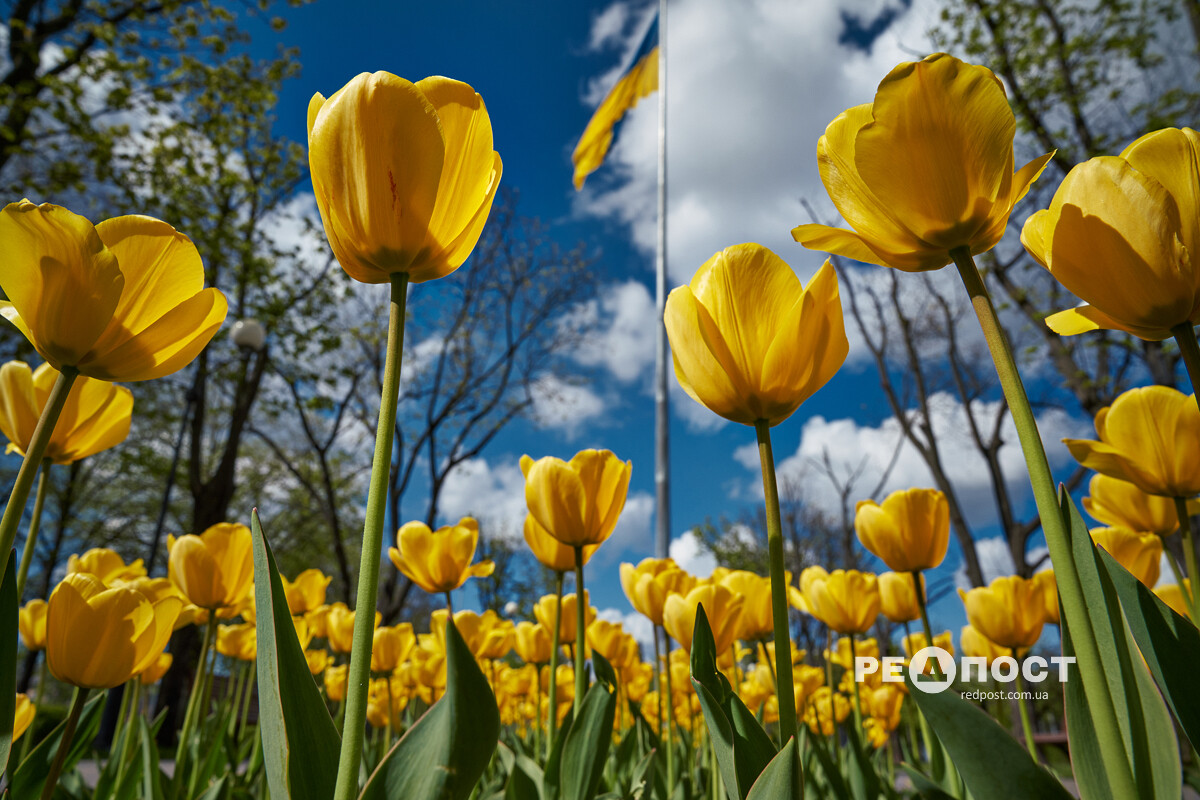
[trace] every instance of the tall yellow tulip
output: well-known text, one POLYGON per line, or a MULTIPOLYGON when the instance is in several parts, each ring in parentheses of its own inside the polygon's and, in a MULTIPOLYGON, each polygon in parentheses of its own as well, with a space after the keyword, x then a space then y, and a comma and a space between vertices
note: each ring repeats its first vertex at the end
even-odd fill
POLYGON ((89 574, 107 584, 111 584, 117 581, 127 581, 145 577, 146 572, 142 559, 137 559, 127 565, 119 554, 110 548, 92 548, 81 555, 71 554, 68 558, 67 572, 89 574))
POLYGON ((1146 340, 1163 340, 1181 331, 1194 342, 1193 326, 1200 322, 1200 211, 1200 135, 1195 130, 1170 128, 1149 133, 1134 141, 1117 156, 1100 156, 1076 165, 1062 181, 1047 209, 1036 212, 1026 221, 1020 237, 1028 252, 1061 283, 1088 304, 1052 315, 1045 322, 1056 332, 1067 336, 1097 329, 1122 330, 1146 340))
POLYGON ((540 623, 532 623, 528 621, 521 621, 516 624, 514 631, 514 646, 518 655, 526 664, 546 664, 550 659, 552 643, 549 629, 540 623))
MULTIPOLYGON (((884 572, 877 576, 881 612, 892 622, 903 623, 914 621, 920 617, 920 605, 916 592, 913 577, 910 573, 884 572)), ((924 576, 921 577, 922 592, 924 592, 924 576)))
POLYGON ((24 693, 17 693, 12 738, 14 744, 29 727, 36 715, 36 707, 24 693))
POLYGON ((400 623, 394 626, 377 627, 374 632, 371 659, 371 672, 376 673, 392 673, 407 659, 416 643, 416 637, 411 623, 400 623))
MULTIPOLYGON (((43 457, 56 464, 70 464, 123 442, 130 431, 133 397, 129 389, 104 381, 80 377, 74 383, 45 449, 43 457)), ((48 402, 51 391, 60 373, 46 362, 33 371, 24 362, 12 361, 0 366, 0 430, 9 440, 7 451, 24 455, 28 449, 38 422, 48 402)))
POLYGON ((938 52, 919 62, 898 64, 880 83, 873 102, 850 108, 832 121, 817 144, 820 176, 836 207, 852 231, 812 223, 793 229, 793 237, 807 248, 833 253, 859 261, 910 271, 935 270, 952 262, 951 251, 966 247, 974 255, 991 249, 1000 241, 1012 210, 1044 168, 1053 154, 1042 155, 1014 173, 1013 143, 1017 126, 1001 81, 989 70, 938 52))
POLYGON ((671 346, 676 379, 689 396, 723 418, 751 426, 763 420, 772 427, 791 416, 799 406, 829 380, 843 364, 848 351, 836 274, 826 263, 805 288, 788 265, 768 248, 752 243, 725 248, 703 264, 687 286, 676 287, 667 299, 664 321, 671 346))
POLYGON ((389 548, 389 558, 397 569, 424 590, 432 594, 445 593, 449 604, 449 592, 460 587, 471 577, 485 577, 492 574, 495 565, 488 559, 472 565, 479 535, 478 523, 472 517, 464 517, 457 524, 444 526, 433 532, 424 522, 415 521, 404 524, 398 531, 398 547, 389 548))
MULTIPOLYGON (((575 644, 577 636, 577 595, 572 592, 561 597, 561 606, 559 634, 558 640, 560 644, 575 644)), ((556 597, 552 595, 545 595, 534 606, 534 614, 540 625, 553 632, 554 626, 556 597)), ((585 590, 584 596, 585 608, 585 628, 596 618, 597 610, 588 604, 588 594, 585 590)))
POLYGON ((34 599, 18 610, 18 626, 21 639, 26 648, 32 652, 44 650, 46 645, 46 625, 47 605, 46 601, 39 599, 34 599))
POLYGON ((969 623, 989 640, 1002 647, 1013 649, 1032 647, 1039 638, 1046 619, 1044 585, 1041 581, 1013 576, 995 578, 988 587, 977 587, 967 591, 958 589, 966 610, 969 623))
POLYGON ((632 467, 631 462, 623 462, 612 452, 605 450, 584 450, 577 453, 569 462, 550 456, 535 461, 528 456, 522 456, 520 463, 525 479, 525 494, 529 512, 543 528, 561 543, 570 547, 581 547, 601 544, 612 534, 624 506, 632 467))
POLYGON ((458 268, 472 251, 482 231, 503 171, 500 156, 493 149, 491 121, 481 97, 467 84, 441 77, 430 77, 414 83, 387 72, 361 73, 327 99, 315 93, 308 107, 309 162, 318 208, 335 257, 350 277, 366 283, 386 283, 394 273, 405 273, 414 284, 444 276, 458 268))
POLYGON ((949 506, 943 493, 935 489, 913 489, 894 491, 880 505, 871 499, 857 502, 854 524, 859 540, 865 548, 884 561, 890 569, 901 573, 935 568, 940 565, 946 554, 949 538, 949 506))
POLYGON ((1171 499, 1146 493, 1130 482, 1103 474, 1095 474, 1088 485, 1090 494, 1082 499, 1082 503, 1088 514, 1105 525, 1125 527, 1135 531, 1153 532, 1161 536, 1167 536, 1177 531, 1179 526, 1175 507, 1171 499))
POLYGON ((648 563, 651 559, 645 559, 636 568, 631 564, 621 564, 620 576, 626 595, 635 609, 649 619, 654 625, 661 626, 663 622, 663 610, 667 598, 674 594, 687 595, 697 583, 696 577, 677 567, 671 559, 662 559, 664 569, 658 569, 659 563, 648 563))
POLYGON ((1089 531, 1096 545, 1103 548, 1123 567, 1131 573, 1148 588, 1153 588, 1158 581, 1163 550, 1162 539, 1154 533, 1133 531, 1127 528, 1115 526, 1114 527, 1094 528, 1089 531))
POLYGON ((1053 569, 1047 569, 1034 574, 1033 579, 1041 583, 1043 587, 1043 593, 1046 622, 1056 625, 1060 624, 1060 612, 1057 585, 1053 569))
POLYGON ((686 651, 690 653, 698 607, 703 605, 715 642, 718 657, 729 651, 737 637, 740 629, 743 598, 721 584, 706 584, 694 588, 686 596, 675 594, 668 597, 664 606, 663 625, 669 635, 686 651))
MULTIPOLYGON (((570 572, 575 566, 575 557, 573 548, 564 544, 550 534, 531 513, 527 513, 523 527, 524 538, 535 558, 547 568, 560 573, 570 572)), ((585 546, 582 551, 585 566, 599 547, 599 544, 585 546)))
POLYGON ((193 605, 210 611, 238 607, 247 602, 253 590, 253 567, 251 533, 245 525, 231 523, 220 523, 210 527, 201 534, 168 538, 170 578, 193 605))
POLYGON ((860 634, 869 631, 880 611, 880 598, 877 579, 875 575, 854 570, 835 570, 829 573, 810 572, 811 568, 802 575, 802 590, 810 613, 832 630, 841 634, 860 634), (808 580, 804 581, 804 575, 809 575, 808 580))
POLYGON ((332 576, 326 576, 318 569, 313 568, 302 571, 293 582, 282 576, 281 577, 290 612, 294 615, 304 615, 320 607, 325 604, 328 587, 332 580, 332 576))
POLYGON ((66 576, 50 596, 47 614, 47 663, 52 674, 61 681, 82 688, 112 688, 124 683, 153 664, 167 643, 183 603, 177 598, 167 597, 153 603, 139 592, 122 587, 110 588, 90 575, 77 573, 66 576))

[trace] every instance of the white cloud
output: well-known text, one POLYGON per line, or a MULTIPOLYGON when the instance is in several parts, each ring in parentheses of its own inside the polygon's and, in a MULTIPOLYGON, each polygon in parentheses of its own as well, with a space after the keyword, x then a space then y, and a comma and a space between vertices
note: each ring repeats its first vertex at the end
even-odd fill
POLYGON ((653 495, 647 492, 634 492, 627 496, 625 505, 616 527, 610 538, 594 557, 601 563, 614 563, 620 560, 629 560, 629 551, 646 554, 653 551, 653 537, 652 524, 655 507, 655 500, 653 495))
MULTIPOLYGON (((976 540, 975 545, 985 583, 989 583, 996 578, 1015 574, 1016 570, 1009 549, 1008 542, 1001 536, 976 540)), ((956 571, 954 577, 956 587, 966 590, 972 588, 966 573, 965 565, 961 565, 956 571)), ((1026 552, 1026 560, 1031 563, 1035 563, 1049 552, 1046 547, 1038 547, 1026 552)))
POLYGON ((704 578, 710 576, 717 565, 715 556, 703 546, 694 532, 690 530, 670 541, 668 554, 682 569, 698 577, 704 578))
POLYGON ((620 382, 629 383, 644 377, 651 371, 655 361, 655 338, 657 317, 654 298, 644 284, 635 279, 602 287, 598 298, 583 304, 572 313, 571 324, 585 324, 593 329, 572 355, 573 359, 584 366, 602 366, 620 382))
MULTIPOLYGON (((834 217, 816 169, 815 144, 828 122, 849 106, 871 101, 878 82, 898 63, 929 47, 925 31, 937 20, 934 0, 916 0, 866 54, 837 44, 846 10, 871 19, 889 4, 883 0, 819 3, 767 0, 750 4, 700 0, 671 5, 666 31, 668 61, 669 257, 672 282, 683 283, 710 254, 734 243, 756 240, 776 251, 805 277, 816 271, 824 256, 804 250, 790 238, 791 228, 808 220, 799 200, 809 198, 821 214, 834 217)), ((630 113, 606 163, 574 198, 576 213, 615 220, 627 226, 636 245, 650 253, 655 247, 655 211, 657 103, 643 101, 630 113)), ((609 71, 584 92, 584 101, 594 106, 616 79, 643 28, 629 24, 624 33, 626 47, 609 71)), ((612 20, 604 14, 593 22, 593 36, 611 36, 612 20)))
POLYGON ((615 44, 619 44, 630 16, 630 10, 629 5, 621 0, 616 0, 593 17, 588 46, 590 51, 599 51, 615 44))
POLYGON ((655 650, 653 625, 647 617, 635 611, 627 612, 612 607, 598 610, 597 618, 608 622, 621 624, 624 631, 628 634, 632 635, 639 644, 642 660, 652 659, 655 650))
POLYGON ((668 391, 670 407, 677 418, 683 420, 689 432, 696 433, 710 433, 719 430, 728 424, 728 420, 724 419, 690 397, 681 387, 672 372, 668 377, 668 391))
POLYGON ((519 536, 526 511, 523 475, 516 461, 508 461, 492 466, 483 457, 464 461, 447 475, 440 497, 441 518, 443 522, 455 521, 464 516, 471 516, 491 525, 492 530, 502 531, 519 536))
POLYGON ((544 374, 536 379, 531 386, 533 401, 533 418, 541 427, 562 430, 568 438, 573 438, 585 423, 603 415, 606 407, 604 400, 587 386, 575 383, 569 383, 552 374, 544 374))

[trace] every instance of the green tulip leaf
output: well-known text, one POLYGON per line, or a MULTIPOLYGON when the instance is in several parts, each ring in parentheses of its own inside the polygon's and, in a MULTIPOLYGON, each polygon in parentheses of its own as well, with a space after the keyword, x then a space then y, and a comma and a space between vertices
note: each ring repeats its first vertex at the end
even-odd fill
POLYGON ((448 618, 445 630, 446 665, 446 688, 444 694, 405 734, 388 752, 368 780, 359 800, 467 800, 487 766, 499 742, 500 720, 495 697, 490 686, 452 620, 448 618))
POLYGON ((6 769, 10 758, 15 711, 17 647, 19 633, 18 622, 18 611, 19 599, 16 588, 15 549, 9 553, 3 580, 0 584, 0 773, 6 769))
POLYGON ((904 763, 900 766, 910 779, 919 796, 928 800, 956 800, 953 796, 944 791, 938 784, 908 763, 904 763))
MULTIPOLYGON (((1168 800, 1181 797, 1180 762, 1174 726, 1168 711, 1136 649, 1114 585, 1104 567, 1087 528, 1069 495, 1063 490, 1059 500, 1070 539, 1074 564, 1083 590, 1090 637, 1095 641, 1101 660, 1104 690, 1097 696, 1088 695, 1078 663, 1070 663, 1065 686, 1067 728, 1073 769, 1084 800, 1113 797, 1109 761, 1101 756, 1099 733, 1093 721, 1101 717, 1106 706, 1114 710, 1131 773, 1141 796, 1168 800)), ((1064 618, 1061 626, 1064 655, 1074 655, 1076 634, 1064 618)))
POLYGON ((762 772, 751 787, 746 800, 802 800, 804 795, 803 778, 798 756, 796 740, 791 738, 762 772))
POLYGON ((761 773, 777 754, 773 743, 755 717, 733 691, 727 679, 716 668, 716 645, 704 608, 700 604, 696 613, 691 652, 692 683, 696 688, 716 753, 719 768, 726 788, 743 800, 761 773))
MULTIPOLYGON (((36 798, 40 796, 54 759, 66 724, 64 720, 36 745, 12 775, 10 787, 12 798, 36 798)), ((82 711, 62 769, 62 775, 69 774, 79 760, 91 751, 92 743, 99 725, 106 695, 104 692, 96 692, 87 700, 82 711)))
POLYGON ((1192 667, 1200 661, 1200 631, 1186 618, 1176 613, 1153 592, 1122 567, 1106 551, 1098 550, 1101 562, 1118 595, 1130 630, 1159 688, 1193 747, 1200 747, 1200 682, 1196 681, 1192 667))
POLYGON ((589 689, 580 706, 579 713, 565 733, 559 768, 559 797, 563 800, 592 800, 596 795, 611 743, 616 707, 615 693, 600 679, 589 689))
POLYGON ((986 713, 951 689, 935 693, 927 693, 916 688, 910 681, 909 697, 913 699, 948 752, 951 761, 955 764, 974 800, 1010 800, 1016 796, 1033 800, 1070 800, 1071 796, 1056 778, 1036 763, 1022 745, 986 713))
POLYGON ((162 800, 163 796, 162 783, 162 774, 160 768, 160 759, 154 733, 144 717, 137 716, 138 732, 141 742, 141 757, 142 761, 141 788, 140 796, 141 800, 162 800))
POLYGON ((262 754, 271 795, 278 800, 325 800, 334 794, 340 748, 340 737, 310 671, 295 630, 278 570, 270 547, 263 533, 258 515, 255 509, 251 514, 255 583, 259 724, 262 741, 262 754))

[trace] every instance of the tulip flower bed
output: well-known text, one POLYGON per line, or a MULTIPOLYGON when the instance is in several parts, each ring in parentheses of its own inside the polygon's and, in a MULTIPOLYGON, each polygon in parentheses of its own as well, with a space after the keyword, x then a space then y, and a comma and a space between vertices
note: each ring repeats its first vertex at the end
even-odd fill
MULTIPOLYGON (((1200 404, 1161 385, 1130 390, 1095 418, 1097 441, 1067 440, 1072 455, 1095 472, 1083 507, 1110 527, 1088 531, 1069 494, 1054 485, 1023 384, 974 256, 995 247, 1050 153, 1014 170, 1015 122, 1001 84, 989 70, 939 54, 894 68, 871 102, 838 115, 817 144, 821 177, 850 230, 803 224, 792 232, 803 246, 909 273, 956 265, 986 338, 1021 444, 1053 567, 1031 577, 1005 576, 960 594, 969 623, 957 637, 930 626, 924 576, 946 558, 951 514, 942 492, 917 486, 856 507, 858 541, 891 570, 878 575, 827 565, 786 573, 771 432, 837 373, 848 353, 837 274, 829 262, 804 286, 782 257, 755 243, 719 251, 667 299, 665 317, 677 380, 690 397, 725 419, 753 428, 761 460, 770 563, 768 574, 722 569, 699 579, 666 558, 621 565, 621 584, 632 606, 652 624, 654 653, 589 607, 587 562, 612 534, 624 507, 633 465, 606 450, 583 450, 570 459, 524 457, 527 544, 557 586, 524 620, 452 608, 452 591, 495 568, 475 558, 480 528, 470 517, 435 530, 420 522, 404 524, 387 556, 396 570, 445 604, 425 629, 380 623, 377 600, 408 291, 458 269, 474 249, 503 172, 485 104, 469 85, 440 77, 412 83, 387 73, 358 76, 328 99, 315 94, 308 111, 310 170, 331 251, 350 278, 390 290, 388 343, 355 606, 325 602, 330 578, 317 569, 283 577, 257 514, 169 540, 167 578, 100 547, 70 558, 68 573, 46 599, 24 597, 45 488, 39 488, 20 559, 13 547, 36 477, 120 443, 128 431, 132 398, 113 382, 149 380, 181 369, 205 347, 225 318, 225 296, 202 286, 201 256, 183 233, 143 216, 92 223, 59 206, 12 202, 1 213, 3 312, 47 363, 33 370, 18 361, 0 368, 0 429, 25 459, 0 525, 0 552, 9 555, 0 590, 0 756, 12 798, 176 799, 622 798, 768 800, 809 797, 1069 798, 1068 782, 1085 798, 1181 797, 1183 752, 1200 740, 1200 705, 1191 668, 1200 658, 1200 605, 1188 582, 1198 569, 1188 502, 1200 492, 1200 404), (1017 697, 1020 739, 989 715, 1003 704, 973 702, 930 685, 953 677, 927 647, 967 657, 996 684, 1008 673, 1018 694, 1046 654, 1032 651, 1046 625, 1059 625, 1069 759, 1048 759, 1035 742, 1030 701, 1017 697), (182 626, 198 626, 202 640, 185 714, 173 738, 147 710, 147 698, 174 660, 167 639, 182 626), (111 749, 98 757, 98 781, 82 779, 108 691, 123 687, 111 749), (806 653, 793 642, 792 614, 811 615, 828 633, 824 653, 806 653), (42 664, 33 699, 15 693, 18 636, 42 664), (37 724, 38 708, 70 689, 69 713, 51 730, 37 724), (899 643, 871 637, 880 613, 907 632, 899 643), (1179 580, 1154 591, 1163 552, 1179 580), (1180 531, 1184 565, 1162 541, 1180 531)), ((1115 328, 1152 341, 1174 337, 1193 383, 1200 378, 1200 261, 1200 134, 1172 128, 1143 136, 1120 153, 1079 164, 1021 232, 1028 252, 1088 305, 1051 314, 1046 322, 1062 336, 1115 328)))

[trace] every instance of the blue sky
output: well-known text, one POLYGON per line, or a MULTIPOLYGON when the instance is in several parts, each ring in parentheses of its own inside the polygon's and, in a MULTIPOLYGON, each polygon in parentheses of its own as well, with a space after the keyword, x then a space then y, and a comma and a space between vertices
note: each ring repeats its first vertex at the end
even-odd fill
MULTIPOLYGON (((510 522, 524 513, 517 459, 523 454, 568 457, 583 447, 605 447, 634 462, 629 502, 619 531, 596 557, 589 582, 594 604, 616 617, 630 611, 617 581, 617 564, 653 554, 653 438, 652 375, 655 97, 631 113, 606 164, 579 194, 572 189, 570 154, 595 105, 629 59, 649 18, 646 2, 544 2, 340 3, 322 0, 284 14, 289 24, 282 33, 256 32, 256 47, 273 48, 276 42, 300 47, 303 74, 286 86, 279 107, 280 132, 303 142, 305 110, 312 92, 332 93, 360 71, 387 70, 413 80, 439 73, 471 83, 487 102, 507 186, 521 191, 521 213, 542 217, 560 242, 586 241, 600 252, 599 340, 573 360, 587 381, 574 407, 554 419, 516 424, 448 485, 441 501, 447 518, 469 513, 510 522)), ((672 3, 666 26, 669 64, 669 284, 683 284, 710 254, 731 244, 756 240, 776 250, 806 282, 824 260, 791 241, 790 227, 809 220, 802 199, 834 218, 816 170, 815 144, 826 123, 844 108, 871 100, 875 86, 892 66, 930 51, 925 32, 937 21, 934 1, 849 0, 816 4, 769 0, 743 5, 711 0, 672 3)), ((830 489, 811 464, 824 453, 846 470, 864 459, 863 493, 890 459, 898 437, 873 366, 856 334, 851 333, 851 356, 840 374, 773 433, 780 472, 801 482, 814 503, 830 503, 830 489)), ((733 517, 763 501, 752 429, 723 422, 679 392, 672 376, 673 550, 695 569, 706 566, 688 550, 686 531, 707 518, 733 517)), ((990 496, 979 459, 954 434, 962 429, 961 406, 944 399, 948 460, 961 480, 968 515, 982 537, 994 536, 990 496)), ((886 489, 932 484, 912 448, 901 453, 886 489)), ((1044 439, 1089 433, 1088 423, 1050 410, 1044 439)), ((958 628, 964 617, 953 593, 933 607, 935 623, 958 628)), ((960 558, 954 545, 937 577, 949 586, 960 558)), ((1050 447, 1057 476, 1067 476, 1072 466, 1061 447, 1050 447)), ((1019 453, 1010 445, 1003 456, 1010 475, 1021 468, 1019 453)), ((986 557, 1004 573, 1002 548, 991 546, 986 557)), ((864 281, 879 280, 879 267, 858 272, 864 281)))

